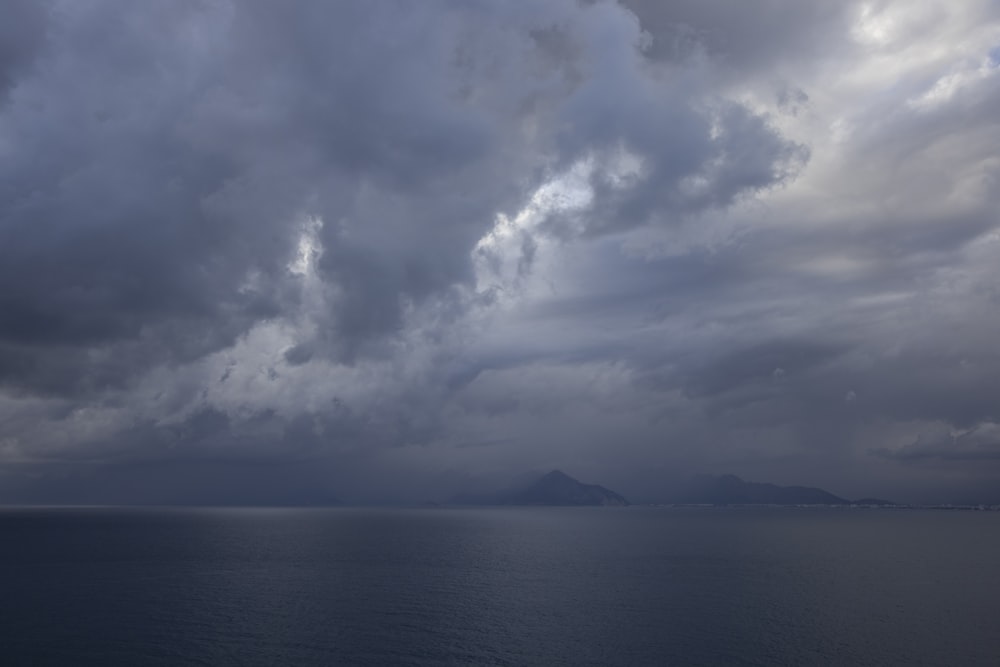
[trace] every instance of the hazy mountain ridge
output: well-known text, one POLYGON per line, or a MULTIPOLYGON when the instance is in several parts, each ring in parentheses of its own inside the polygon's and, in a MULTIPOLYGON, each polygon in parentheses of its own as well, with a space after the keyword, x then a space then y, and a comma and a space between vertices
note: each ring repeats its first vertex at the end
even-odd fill
MULTIPOLYGON (((784 486, 771 483, 751 482, 731 474, 717 476, 704 474, 694 476, 676 486, 659 499, 662 503, 685 505, 814 505, 837 506, 862 505, 895 505, 890 501, 869 497, 857 500, 850 500, 820 488, 796 485, 784 486)), ((583 483, 559 470, 552 471, 527 483, 494 492, 456 495, 447 504, 472 505, 567 506, 626 506, 630 504, 622 495, 598 484, 583 483)))
POLYGON ((728 474, 720 476, 698 475, 667 496, 667 502, 675 504, 750 505, 892 505, 892 502, 875 498, 866 498, 855 501, 844 498, 817 487, 795 486, 781 486, 770 483, 748 482, 734 475, 728 474))
POLYGON ((558 470, 554 470, 525 486, 487 494, 463 494, 453 497, 450 504, 479 505, 517 505, 540 506, 625 506, 629 505, 628 501, 621 495, 600 485, 583 483, 558 470))

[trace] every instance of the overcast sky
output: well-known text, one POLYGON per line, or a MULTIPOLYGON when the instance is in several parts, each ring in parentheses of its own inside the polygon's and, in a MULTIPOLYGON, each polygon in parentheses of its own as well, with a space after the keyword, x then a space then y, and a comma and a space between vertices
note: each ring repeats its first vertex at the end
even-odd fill
POLYGON ((0 24, 0 502, 386 502, 434 500, 553 468, 653 501, 671 481, 693 473, 734 473, 753 480, 822 486, 843 496, 879 495, 905 501, 1000 501, 1000 4, 990 0, 839 1, 763 0, 510 1, 3 0, 0 24))

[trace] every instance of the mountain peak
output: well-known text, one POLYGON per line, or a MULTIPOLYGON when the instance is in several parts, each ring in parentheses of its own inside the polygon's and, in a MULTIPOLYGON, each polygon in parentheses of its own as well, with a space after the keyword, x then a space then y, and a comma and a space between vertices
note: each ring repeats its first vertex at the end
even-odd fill
POLYGON ((604 487, 594 484, 585 484, 559 470, 552 470, 520 492, 513 495, 509 504, 552 505, 606 505, 623 506, 629 504, 622 496, 604 487))
POLYGON ((520 487, 489 496, 459 496, 456 502, 467 504, 532 505, 547 506, 625 506, 629 504, 625 498, 611 490, 596 484, 584 484, 560 470, 554 469, 538 478, 526 486, 520 487))

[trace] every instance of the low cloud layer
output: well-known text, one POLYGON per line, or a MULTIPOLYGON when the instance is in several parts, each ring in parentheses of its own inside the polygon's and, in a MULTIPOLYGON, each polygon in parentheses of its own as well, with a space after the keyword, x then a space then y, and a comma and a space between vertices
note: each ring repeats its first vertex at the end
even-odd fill
POLYGON ((0 502, 323 503, 437 500, 535 470, 558 468, 640 499, 655 500, 672 481, 694 472, 731 472, 762 481, 822 485, 843 496, 881 495, 911 501, 1000 501, 1000 357, 994 340, 1000 328, 1000 124, 1000 13, 991 2, 729 3, 553 0, 541 3, 363 2, 12 2, 0 33, 0 502))

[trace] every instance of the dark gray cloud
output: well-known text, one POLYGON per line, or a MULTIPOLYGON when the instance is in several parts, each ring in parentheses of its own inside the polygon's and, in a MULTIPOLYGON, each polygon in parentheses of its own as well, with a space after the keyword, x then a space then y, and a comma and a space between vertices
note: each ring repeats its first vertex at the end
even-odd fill
POLYGON ((850 29, 857 6, 850 3, 797 3, 791 0, 763 0, 752 3, 730 0, 710 5, 694 0, 681 0, 664 3, 653 0, 628 0, 624 4, 634 11, 651 38, 651 50, 654 57, 682 59, 694 53, 703 53, 720 60, 725 68, 736 71, 759 70, 771 71, 775 68, 789 66, 789 60, 800 59, 807 62, 836 55, 846 47, 841 36, 850 29))
POLYGON ((779 483, 824 484, 839 494, 941 499, 973 487, 977 498, 1000 497, 995 452, 998 391, 997 182, 1000 15, 991 3, 610 2, 219 2, 136 3, 8 2, 0 39, 0 500, 79 502, 297 502, 421 500, 497 483, 528 470, 557 467, 653 500, 666 481, 690 472, 728 472, 779 483))
POLYGON ((36 57, 42 49, 46 34, 46 12, 49 5, 44 1, 35 2, 28 0, 12 0, 4 6, 5 20, 0 30, 0 101, 4 98, 9 90, 26 69, 30 68, 36 57))

